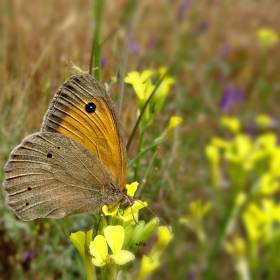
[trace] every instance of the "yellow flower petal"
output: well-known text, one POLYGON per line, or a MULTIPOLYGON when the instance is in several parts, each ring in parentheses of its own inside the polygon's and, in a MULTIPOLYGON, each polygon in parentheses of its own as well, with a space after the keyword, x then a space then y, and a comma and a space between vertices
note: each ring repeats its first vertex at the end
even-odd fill
POLYGON ((264 50, 265 50, 271 47, 276 44, 279 40, 278 34, 273 30, 268 28, 262 28, 257 31, 257 35, 256 33, 259 43, 260 47, 264 50))
POLYGON ((110 212, 107 205, 104 205, 102 208, 102 212, 103 210, 104 215, 109 216, 116 216, 118 212, 118 208, 116 208, 116 210, 112 212, 110 212))
POLYGON ((182 117, 176 116, 172 116, 169 121, 168 129, 171 130, 172 130, 180 124, 182 123, 183 119, 182 117))
POLYGON ((147 202, 143 202, 139 200, 136 201, 135 200, 132 206, 132 210, 131 211, 131 207, 126 208, 121 216, 121 217, 124 221, 133 220, 133 217, 132 212, 137 219, 138 215, 138 211, 143 208, 147 206, 148 205, 147 202))
POLYGON ((108 253, 108 249, 107 245, 106 240, 102 235, 97 235, 94 240, 90 242, 89 251, 90 249, 90 254, 93 256, 92 261, 95 266, 104 266, 106 263, 106 261, 108 253))
POLYGON ((133 197, 136 191, 139 184, 138 182, 134 182, 130 184, 126 184, 127 194, 128 195, 132 197, 133 197))
POLYGON ((113 260, 114 258, 115 263, 119 265, 122 265, 130 261, 135 259, 135 255, 130 252, 126 250, 121 250, 119 251, 114 254, 110 256, 113 260))
POLYGON ((234 133, 238 133, 239 132, 241 128, 241 124, 238 118, 228 117, 227 118, 226 116, 221 118, 221 124, 227 128, 232 132, 234 133))
POLYGON ((70 238, 70 239, 81 255, 83 257, 85 257, 85 232, 79 231, 75 233, 71 233, 70 238))
POLYGON ((207 157, 210 162, 215 165, 218 165, 220 160, 219 150, 216 146, 212 145, 207 145, 205 151, 207 157))
POLYGON ((172 235, 170 231, 167 227, 163 226, 159 226, 161 227, 158 227, 158 240, 157 242, 152 249, 150 254, 150 258, 155 261, 157 261, 159 258, 161 254, 172 238, 172 235))
POLYGON ((119 225, 115 226, 107 226, 104 230, 104 234, 107 242, 111 249, 114 255, 115 254, 121 250, 124 240, 125 232, 123 227, 119 225))
POLYGON ((152 273, 152 272, 158 268, 160 264, 159 261, 155 260, 153 260, 150 258, 144 255, 142 258, 142 262, 141 265, 140 270, 136 278, 136 280, 141 280, 146 279, 146 277, 152 273))

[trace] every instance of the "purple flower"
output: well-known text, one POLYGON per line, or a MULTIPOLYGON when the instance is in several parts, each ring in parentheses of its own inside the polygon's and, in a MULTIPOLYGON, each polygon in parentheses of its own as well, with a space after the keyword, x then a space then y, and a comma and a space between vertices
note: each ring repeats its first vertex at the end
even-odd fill
POLYGON ((101 60, 101 68, 104 68, 105 64, 106 66, 106 61, 104 57, 102 57, 101 60))
POLYGON ((249 136, 253 137, 255 135, 256 131, 256 125, 253 123, 249 124, 250 125, 246 128, 246 132, 249 136))
POLYGON ((229 82, 225 88, 220 101, 220 107, 221 111, 225 113, 228 112, 231 107, 234 103, 241 104, 243 101, 243 92, 241 87, 240 86, 236 86, 230 83, 229 82))
POLYGON ((137 43, 133 40, 131 40, 130 44, 131 52, 135 55, 137 55, 139 53, 139 49, 137 43))
POLYGON ((200 24, 194 33, 193 37, 195 37, 195 38, 199 36, 206 31, 208 30, 206 29, 208 29, 210 25, 209 21, 204 21, 200 23, 200 24))
POLYGON ((155 49, 156 43, 156 39, 155 38, 151 38, 148 43, 148 50, 152 50, 155 49))
POLYGON ((223 58, 227 57, 230 51, 230 49, 229 45, 225 44, 227 45, 224 45, 222 49, 220 50, 219 55, 222 59, 223 58))
POLYGON ((180 6, 177 16, 178 23, 179 22, 181 22, 183 20, 185 12, 187 11, 190 5, 193 0, 184 0, 180 6))
POLYGON ((32 260, 35 256, 35 254, 33 250, 31 250, 23 252, 23 258, 28 261, 32 260))

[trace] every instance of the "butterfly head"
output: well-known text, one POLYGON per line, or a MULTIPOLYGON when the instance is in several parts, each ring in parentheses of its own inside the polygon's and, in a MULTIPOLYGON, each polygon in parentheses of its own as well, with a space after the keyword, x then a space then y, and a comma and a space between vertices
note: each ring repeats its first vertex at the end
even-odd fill
POLYGON ((111 212, 115 211, 118 208, 123 210, 127 208, 132 206, 134 201, 132 197, 127 194, 127 190, 125 187, 123 190, 115 189, 114 187, 114 192, 110 194, 109 198, 108 196, 108 202, 105 204, 108 206, 108 210, 111 212))

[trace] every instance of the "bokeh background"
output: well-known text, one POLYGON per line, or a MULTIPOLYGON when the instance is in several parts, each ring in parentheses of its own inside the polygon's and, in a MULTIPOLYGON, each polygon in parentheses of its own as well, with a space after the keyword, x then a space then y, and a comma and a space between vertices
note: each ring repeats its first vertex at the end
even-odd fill
MULTIPOLYGON (((220 201, 212 185, 211 166, 204 150, 214 137, 234 137, 233 133, 226 132, 220 121, 223 116, 239 119, 245 133, 259 132, 255 125, 256 116, 267 116, 265 131, 277 136, 279 132, 280 102, 280 53, 276 35, 280 33, 280 2, 276 0, 213 0, 135 1, 132 9, 128 8, 130 1, 121 0, 115 1, 105 0, 102 22, 102 39, 109 37, 102 48, 102 83, 110 83, 112 77, 120 78, 120 69, 126 68, 124 73, 167 67, 176 62, 170 74, 176 80, 161 111, 148 131, 145 141, 149 145, 166 127, 170 116, 177 115, 183 117, 183 122, 166 142, 161 145, 154 163, 154 169, 147 177, 143 190, 151 209, 168 224, 173 226, 174 239, 161 258, 161 266, 151 279, 280 279, 280 263, 276 248, 280 247, 279 231, 271 243, 265 242, 251 252, 252 244, 239 211, 233 221, 232 229, 217 244, 217 239, 223 227, 223 218, 230 195, 231 183, 227 176, 228 171, 226 163, 221 163, 220 168, 224 181, 219 192, 220 201), (275 43, 263 44, 257 34, 263 28, 273 29, 275 43), (204 205, 211 205, 205 216, 202 210, 190 210, 190 204, 198 200, 204 205), (214 278, 207 278, 209 271, 211 264, 214 278)), ((74 74, 70 61, 84 70, 88 70, 95 25, 94 12, 94 0, 62 0, 58 1, 0 0, 0 7, 0 161, 1 169, 7 160, 10 152, 28 134, 39 131, 43 116, 54 94, 64 80, 65 62, 69 62, 67 75, 74 74)), ((69 233, 79 230, 89 230, 92 226, 92 217, 85 215, 55 221, 46 219, 29 222, 19 221, 5 202, 5 191, 0 189, 0 279, 84 279, 82 263, 76 250, 69 240, 69 233)), ((125 84, 123 106, 121 117, 127 139, 130 134, 137 118, 136 96, 131 87, 125 84)), ((149 153, 141 159, 140 182, 151 157, 149 153)), ((117 102, 120 80, 112 86, 112 98, 117 102)), ((136 155, 137 141, 136 136, 128 155, 131 159, 136 155)), ((277 205, 278 196, 277 191, 269 195, 277 205)), ((278 209, 272 227, 278 230, 278 209)), ((151 218, 153 214, 143 210, 143 218, 151 218)), ((128 182, 132 180, 132 171, 128 171, 128 182)), ((249 182, 243 194, 250 192, 249 182)), ((0 172, 0 181, 4 181, 4 173, 0 172)), ((148 248, 143 248, 139 255, 144 254, 148 248)))

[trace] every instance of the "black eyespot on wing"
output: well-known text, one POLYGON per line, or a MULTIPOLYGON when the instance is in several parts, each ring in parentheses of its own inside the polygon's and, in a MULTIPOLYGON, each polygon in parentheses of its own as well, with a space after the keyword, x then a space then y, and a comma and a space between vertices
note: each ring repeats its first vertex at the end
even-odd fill
POLYGON ((48 159, 50 159, 54 156, 53 155, 52 153, 48 153, 47 156, 48 159))
POLYGON ((96 109, 96 106, 93 102, 89 102, 89 103, 85 105, 85 109, 87 113, 94 113, 96 109))
POLYGON ((26 189, 28 190, 26 191, 31 191, 32 189, 31 185, 30 187, 29 185, 26 189))
POLYGON ((27 202, 26 201, 25 206, 28 206, 30 204, 27 202))

